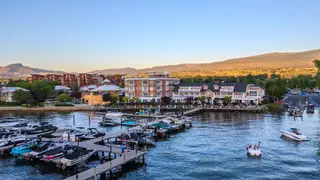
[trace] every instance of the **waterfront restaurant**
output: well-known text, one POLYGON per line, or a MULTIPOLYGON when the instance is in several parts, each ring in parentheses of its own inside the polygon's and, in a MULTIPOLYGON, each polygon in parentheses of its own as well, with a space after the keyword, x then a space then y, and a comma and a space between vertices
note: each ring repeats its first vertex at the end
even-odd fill
POLYGON ((257 104, 261 103, 263 98, 265 95, 265 90, 261 87, 257 85, 252 84, 248 84, 240 82, 232 82, 230 83, 201 83, 183 84, 175 85, 172 94, 172 99, 176 102, 184 102, 188 98, 195 99, 199 97, 203 96, 213 104, 215 100, 217 102, 222 102, 226 96, 231 96, 231 102, 235 102, 247 104, 257 104))

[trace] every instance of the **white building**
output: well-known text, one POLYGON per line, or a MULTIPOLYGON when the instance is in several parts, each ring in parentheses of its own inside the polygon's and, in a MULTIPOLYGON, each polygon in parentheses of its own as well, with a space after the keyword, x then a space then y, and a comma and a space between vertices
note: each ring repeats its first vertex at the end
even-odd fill
POLYGON ((256 104, 261 103, 263 96, 265 96, 265 90, 261 87, 257 85, 242 83, 238 83, 216 83, 182 84, 176 85, 172 93, 172 99, 177 102, 184 102, 188 98, 194 99, 203 96, 212 103, 216 100, 217 101, 221 101, 227 96, 232 96, 232 102, 247 103, 254 103, 256 104))
POLYGON ((19 87, 2 87, 1 90, 1 101, 8 102, 14 102, 13 98, 12 98, 16 91, 20 90, 25 91, 29 91, 29 90, 19 87))

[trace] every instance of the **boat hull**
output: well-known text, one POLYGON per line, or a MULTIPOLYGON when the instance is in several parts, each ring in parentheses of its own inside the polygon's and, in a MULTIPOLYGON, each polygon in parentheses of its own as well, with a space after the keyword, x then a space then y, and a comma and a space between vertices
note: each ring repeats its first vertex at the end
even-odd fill
POLYGON ((281 130, 283 136, 284 136, 297 141, 308 141, 309 139, 307 136, 303 135, 298 135, 291 132, 285 131, 286 130, 281 130))

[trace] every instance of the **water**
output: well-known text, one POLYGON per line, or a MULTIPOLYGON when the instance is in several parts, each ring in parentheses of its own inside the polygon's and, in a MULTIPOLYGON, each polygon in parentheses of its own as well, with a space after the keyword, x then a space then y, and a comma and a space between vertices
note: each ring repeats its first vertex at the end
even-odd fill
MULTIPOLYGON (((303 120, 299 119, 295 120, 291 117, 283 115, 247 114, 243 113, 206 113, 193 124, 193 128, 181 133, 172 136, 166 141, 157 142, 157 147, 149 150, 146 156, 146 165, 137 169, 131 171, 124 174, 121 179, 131 180, 150 179, 184 179, 182 180, 195 179, 319 179, 320 175, 320 134, 319 113, 317 110, 316 113, 311 115, 304 114, 303 120), (280 129, 287 129, 291 127, 299 127, 304 134, 308 135, 311 140, 307 142, 296 142, 280 137, 280 129), (261 149, 263 153, 262 158, 251 158, 246 155, 245 147, 249 142, 253 144, 257 143, 261 140, 261 149)), ((0 177, 11 180, 20 179, 51 179, 55 180, 67 177, 69 173, 62 173, 54 171, 37 166, 33 166, 18 162, 12 158, 0 159, 0 177)), ((18 116, 36 120, 49 120, 54 124, 61 126, 72 125, 72 116, 75 115, 76 119, 76 125, 81 126, 88 126, 88 116, 91 115, 91 127, 97 127, 101 117, 85 112, 77 112, 73 113, 60 113, 22 114, 18 116)), ((120 127, 113 128, 101 128, 101 130, 108 132, 118 131, 120 127)), ((92 162, 88 166, 94 166, 98 162, 92 162)), ((1 116, 8 116, 8 114, 4 114, 1 116)))

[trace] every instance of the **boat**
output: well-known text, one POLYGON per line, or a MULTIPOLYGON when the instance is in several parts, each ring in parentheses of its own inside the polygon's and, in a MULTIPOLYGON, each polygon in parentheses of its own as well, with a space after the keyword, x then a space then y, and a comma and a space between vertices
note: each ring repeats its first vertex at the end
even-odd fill
POLYGON ((85 137, 83 138, 86 139, 92 139, 100 137, 105 136, 105 133, 103 132, 98 131, 96 128, 87 128, 87 132, 85 137))
POLYGON ((289 116, 293 116, 295 111, 295 109, 293 108, 289 108, 287 111, 287 112, 289 116))
POLYGON ((28 142, 27 142, 23 145, 13 148, 10 153, 11 154, 15 156, 20 156, 26 153, 28 153, 32 151, 32 148, 35 148, 37 146, 41 146, 45 143, 43 142, 42 141, 38 139, 39 140, 32 140, 28 142))
POLYGON ((55 159, 58 158, 62 157, 63 156, 63 152, 71 149, 72 147, 72 146, 68 144, 64 144, 61 146, 57 146, 59 147, 54 148, 42 153, 42 158, 39 160, 46 162, 50 162, 55 159))
POLYGON ((121 143, 122 144, 124 142, 137 142, 140 147, 144 147, 145 145, 150 147, 154 147, 155 145, 155 143, 152 137, 148 136, 143 135, 145 134, 140 134, 133 132, 129 132, 131 133, 125 133, 118 137, 116 141, 121 143))
POLYGON ((125 114, 124 113, 118 112, 109 112, 105 114, 106 119, 107 118, 110 117, 121 117, 125 114))
POLYGON ((49 131, 55 132, 57 129, 57 127, 52 125, 45 122, 40 122, 42 123, 28 123, 28 126, 19 130, 21 130, 21 133, 26 134, 37 134, 47 132, 51 132, 49 131))
POLYGON ((102 122, 99 122, 100 126, 107 127, 112 126, 116 126, 120 124, 115 122, 110 118, 104 118, 102 122))
POLYGON ((73 146, 68 150, 63 151, 63 156, 60 161, 61 165, 62 163, 61 169, 63 170, 67 168, 78 164, 85 161, 90 158, 90 157, 94 152, 94 150, 88 150, 88 149, 76 146, 73 146))
POLYGON ((83 127, 78 127, 76 128, 72 128, 66 131, 62 134, 62 140, 67 141, 71 141, 75 142, 79 140, 83 140, 87 134, 83 131, 85 130, 81 128, 83 127))
POLYGON ((294 140, 299 141, 308 141, 309 139, 308 137, 302 134, 301 133, 299 129, 295 128, 291 128, 288 130, 281 130, 282 134, 282 135, 294 140))
POLYGON ((139 125, 137 122, 137 121, 129 119, 127 120, 123 120, 120 124, 120 125, 125 126, 135 126, 139 125))
POLYGON ((29 156, 34 159, 37 159, 42 158, 44 153, 53 149, 55 149, 61 146, 63 146, 68 143, 66 143, 62 141, 58 142, 50 141, 46 141, 48 142, 45 142, 39 146, 34 147, 30 153, 29 151, 29 156))
POLYGON ((306 113, 311 114, 313 114, 314 113, 315 105, 311 104, 308 104, 306 108, 306 113))
POLYGON ((27 136, 26 135, 18 134, 8 133, 10 134, 2 134, 1 136, 0 143, 0 147, 11 145, 16 145, 20 143, 25 142, 27 140, 27 136))
POLYGON ((249 156, 255 156, 260 157, 262 154, 260 148, 260 143, 259 141, 258 145, 254 145, 254 146, 252 145, 248 145, 246 148, 248 157, 249 156))

